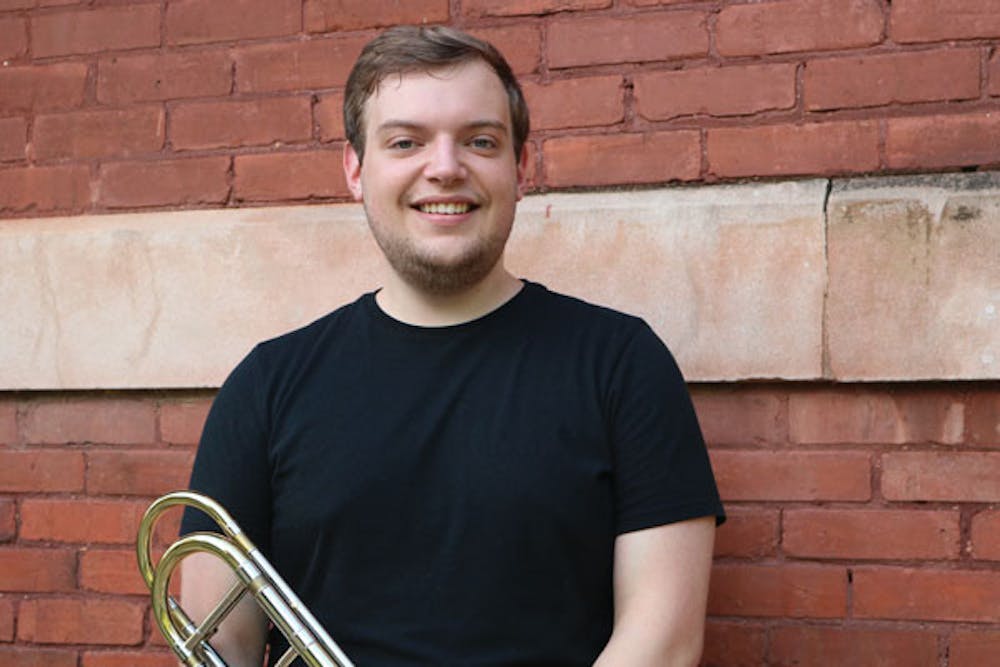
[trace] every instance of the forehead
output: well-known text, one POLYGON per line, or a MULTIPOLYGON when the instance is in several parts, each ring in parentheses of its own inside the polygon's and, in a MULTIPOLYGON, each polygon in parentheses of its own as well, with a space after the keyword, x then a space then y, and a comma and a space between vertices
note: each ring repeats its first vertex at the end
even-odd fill
POLYGON ((506 91, 499 77, 487 64, 478 59, 427 71, 416 71, 388 75, 381 80, 364 105, 367 132, 377 131, 380 125, 386 122, 403 122, 432 125, 459 122, 498 122, 510 127, 510 113, 506 91))

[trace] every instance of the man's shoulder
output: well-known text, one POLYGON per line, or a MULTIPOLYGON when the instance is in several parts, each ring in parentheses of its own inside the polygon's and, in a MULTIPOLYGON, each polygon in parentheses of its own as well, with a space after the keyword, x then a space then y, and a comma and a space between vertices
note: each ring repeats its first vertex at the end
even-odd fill
POLYGON ((605 326, 627 329, 644 326, 644 321, 638 316, 592 301, 587 298, 551 290, 542 284, 526 281, 532 307, 538 312, 545 313, 549 319, 565 321, 571 324, 585 323, 594 326, 605 326))
POLYGON ((254 354, 272 357, 281 357, 311 349, 321 344, 331 336, 341 336, 350 331, 366 316, 366 301, 373 297, 372 293, 365 293, 354 301, 343 305, 304 325, 260 342, 255 346, 254 354))

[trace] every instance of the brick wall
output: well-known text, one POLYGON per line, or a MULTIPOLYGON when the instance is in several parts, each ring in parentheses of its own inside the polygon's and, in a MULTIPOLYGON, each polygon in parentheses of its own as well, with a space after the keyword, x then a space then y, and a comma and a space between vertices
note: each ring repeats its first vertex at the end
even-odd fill
MULTIPOLYGON (((680 182, 697 184, 739 179, 996 168, 1000 160, 1000 0, 429 0, 344 2, 332 0, 177 0, 149 1, 0 0, 0 217, 9 218, 155 209, 218 208, 346 200, 339 168, 341 87, 356 52, 377 27, 396 22, 449 22, 496 41, 522 78, 533 110, 533 180, 536 190, 680 182)), ((948 667, 987 665, 1000 651, 1000 396, 995 382, 939 382, 889 384, 765 383, 702 384, 692 387, 731 518, 719 534, 705 663, 711 665, 871 664, 948 667)), ((136 572, 132 545, 138 515, 155 495, 184 483, 211 392, 3 392, 0 386, 0 666, 149 667, 174 664, 151 627, 143 586, 136 572)))

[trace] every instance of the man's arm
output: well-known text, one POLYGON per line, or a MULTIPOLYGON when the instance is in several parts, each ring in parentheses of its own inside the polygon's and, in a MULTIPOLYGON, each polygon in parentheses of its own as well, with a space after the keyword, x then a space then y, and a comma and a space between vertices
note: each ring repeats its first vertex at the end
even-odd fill
MULTIPOLYGON (((210 639, 211 645, 226 662, 229 667, 258 667, 262 665, 269 621, 248 591, 220 625, 217 634, 210 639)), ((196 624, 201 622, 204 618, 218 603, 236 580, 236 576, 222 560, 210 554, 196 553, 185 558, 181 564, 181 584, 180 605, 196 624)))
POLYGON ((702 650, 715 527, 714 516, 695 519, 623 534, 616 538, 614 558, 614 624, 611 638, 594 667, 691 667, 698 664, 702 650))

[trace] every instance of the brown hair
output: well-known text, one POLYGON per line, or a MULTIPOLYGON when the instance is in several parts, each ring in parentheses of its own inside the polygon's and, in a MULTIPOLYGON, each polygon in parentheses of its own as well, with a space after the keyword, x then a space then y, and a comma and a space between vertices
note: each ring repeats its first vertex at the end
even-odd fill
POLYGON ((519 157, 530 128, 529 113, 522 91, 509 65, 500 52, 489 43, 450 27, 398 26, 386 30, 366 45, 353 67, 346 84, 343 110, 345 134, 357 153, 359 160, 363 159, 365 145, 364 106, 385 76, 419 71, 426 71, 479 59, 489 65, 499 78, 507 94, 512 127, 512 138, 515 157, 519 157))

